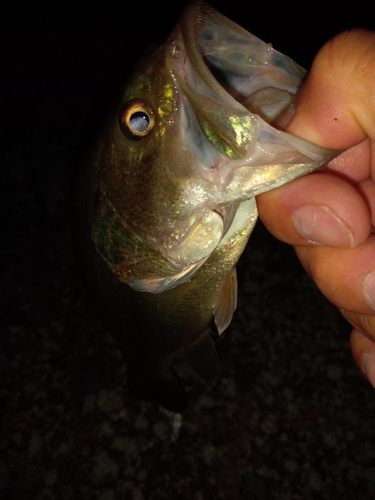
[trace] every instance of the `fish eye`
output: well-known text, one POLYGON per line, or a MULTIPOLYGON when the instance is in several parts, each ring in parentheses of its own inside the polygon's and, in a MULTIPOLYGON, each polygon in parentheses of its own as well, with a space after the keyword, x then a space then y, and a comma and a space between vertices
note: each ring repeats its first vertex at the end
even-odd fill
POLYGON ((153 128, 155 124, 155 119, 154 114, 150 106, 144 101, 140 99, 133 99, 126 103, 121 109, 119 115, 119 124, 122 131, 127 138, 134 140, 139 140, 145 137, 153 128))

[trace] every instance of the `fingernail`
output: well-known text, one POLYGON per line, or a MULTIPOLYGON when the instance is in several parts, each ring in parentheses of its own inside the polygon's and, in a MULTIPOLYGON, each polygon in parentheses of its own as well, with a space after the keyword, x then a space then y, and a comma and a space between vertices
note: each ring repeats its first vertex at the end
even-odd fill
POLYGON ((295 228, 300 235, 307 240, 314 243, 338 247, 354 247, 354 238, 352 233, 348 227, 329 209, 323 206, 303 205, 295 210, 293 214, 292 219, 295 228))
POLYGON ((362 361, 362 368, 365 375, 368 380, 373 387, 375 388, 375 352, 370 352, 366 354, 365 354, 362 361))
POLYGON ((366 276, 364 280, 364 287, 363 285, 364 296, 367 303, 374 311, 375 309, 375 271, 373 271, 366 276))

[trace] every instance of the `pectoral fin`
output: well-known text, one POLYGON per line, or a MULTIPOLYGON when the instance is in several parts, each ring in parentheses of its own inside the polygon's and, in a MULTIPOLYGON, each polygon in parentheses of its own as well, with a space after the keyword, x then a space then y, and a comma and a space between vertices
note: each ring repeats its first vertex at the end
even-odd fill
POLYGON ((232 319, 233 313, 236 308, 237 304, 237 276, 236 269, 234 266, 222 288, 216 304, 214 310, 215 324, 220 335, 229 325, 232 319))
POLYGON ((182 271, 171 276, 155 278, 149 278, 137 280, 133 280, 129 282, 129 286, 135 290, 140 292, 159 293, 164 292, 177 286, 185 282, 186 281, 197 272, 207 259, 205 259, 200 262, 194 264, 189 267, 183 269, 182 271))

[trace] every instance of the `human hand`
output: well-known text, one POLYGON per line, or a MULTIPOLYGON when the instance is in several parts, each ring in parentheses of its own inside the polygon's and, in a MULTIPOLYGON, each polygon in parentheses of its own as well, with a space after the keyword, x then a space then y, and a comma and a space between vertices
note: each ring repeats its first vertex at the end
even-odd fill
POLYGON ((350 340, 354 358, 360 370, 375 388, 375 233, 375 125, 375 33, 363 30, 352 30, 339 35, 327 43, 316 56, 310 73, 297 98, 297 110, 295 116, 286 129, 290 133, 302 137, 323 147, 348 150, 319 171, 257 197, 259 215, 271 233, 281 240, 293 245, 302 264, 326 297, 337 307, 353 327, 350 340))

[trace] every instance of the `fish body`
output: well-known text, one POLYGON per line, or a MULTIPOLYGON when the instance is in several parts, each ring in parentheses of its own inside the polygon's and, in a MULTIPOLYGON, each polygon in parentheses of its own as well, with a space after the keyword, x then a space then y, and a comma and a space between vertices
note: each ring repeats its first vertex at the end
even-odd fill
POLYGON ((305 72, 302 68, 202 2, 194 2, 186 8, 179 23, 165 42, 144 54, 130 76, 81 172, 77 188, 76 230, 80 259, 91 300, 115 338, 127 362, 129 385, 134 394, 143 399, 156 400, 168 409, 178 412, 185 408, 187 401, 184 385, 185 378, 192 378, 210 387, 218 376, 219 361, 215 346, 215 337, 229 325, 236 305, 237 285, 235 266, 246 245, 257 218, 255 196, 313 170, 328 161, 334 153, 275 129, 270 125, 292 102, 305 72))

